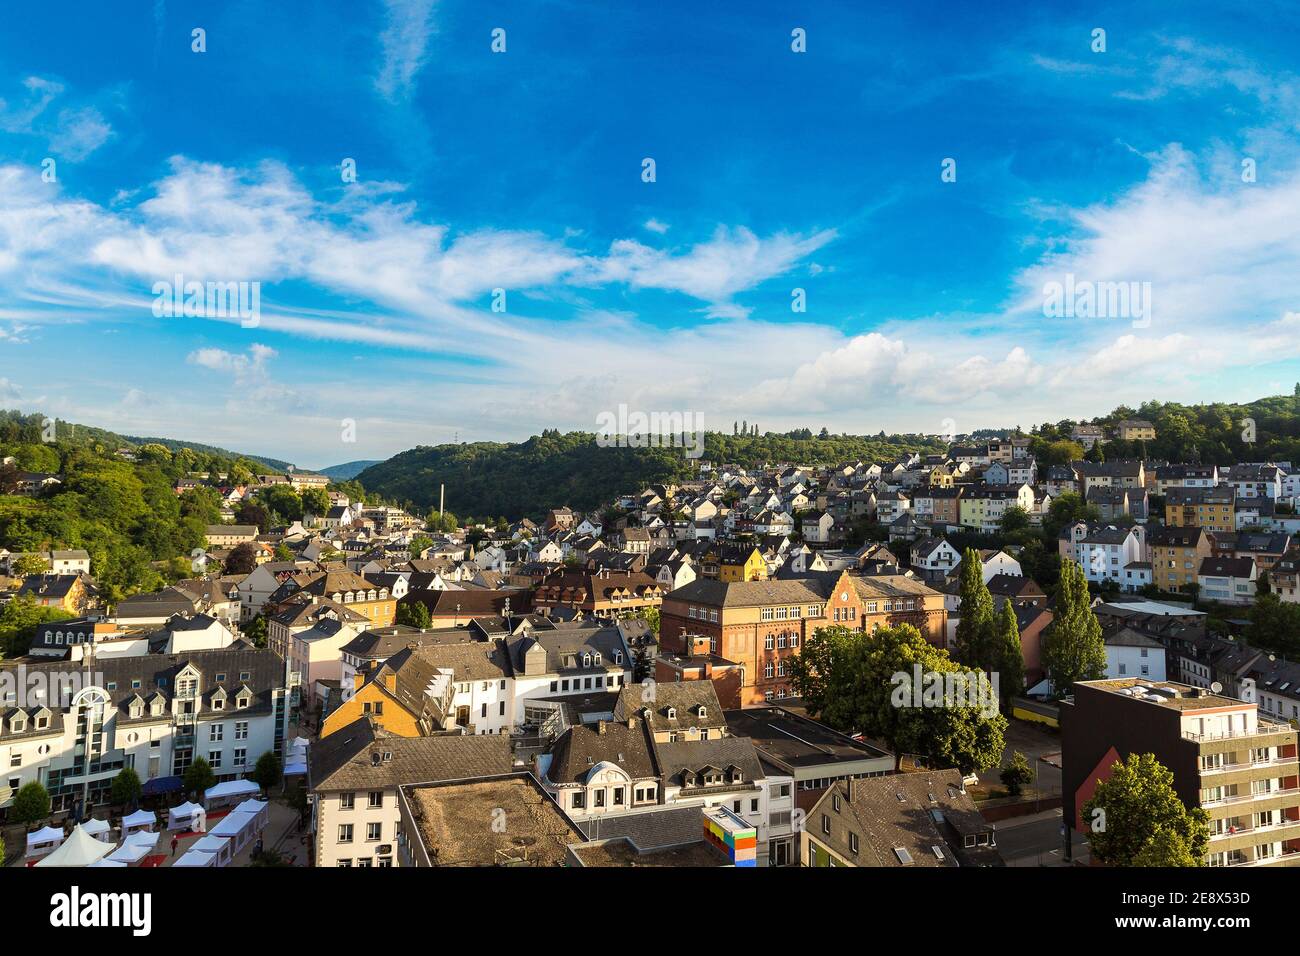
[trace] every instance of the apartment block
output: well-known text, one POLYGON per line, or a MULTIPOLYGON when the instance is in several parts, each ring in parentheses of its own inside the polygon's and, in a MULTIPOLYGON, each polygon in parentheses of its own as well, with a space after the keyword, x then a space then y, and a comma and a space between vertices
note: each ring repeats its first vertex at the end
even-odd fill
POLYGON ((1185 684, 1131 678, 1076 683, 1060 710, 1063 762, 1063 812, 1077 831, 1085 830, 1082 812, 1100 781, 1109 778, 1114 764, 1134 753, 1150 753, 1173 773, 1175 790, 1186 806, 1204 808, 1210 816, 1209 866, 1295 865, 1300 862, 1300 764, 1297 757, 1297 731, 1289 724, 1264 715, 1253 701, 1238 700, 1185 684))

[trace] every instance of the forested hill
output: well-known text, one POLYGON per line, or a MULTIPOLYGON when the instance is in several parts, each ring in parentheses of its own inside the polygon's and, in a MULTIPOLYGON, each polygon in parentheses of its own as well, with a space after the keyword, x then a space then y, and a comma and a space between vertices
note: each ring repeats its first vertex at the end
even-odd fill
MULTIPOLYGON (((65 448, 89 448, 110 455, 120 448, 135 450, 146 445, 161 445, 172 453, 186 447, 196 454, 211 458, 230 461, 242 459, 259 469, 272 473, 285 472, 291 463, 267 457, 243 454, 211 445, 166 438, 127 436, 97 427, 57 420, 55 426, 57 441, 65 448)), ((41 441, 46 417, 38 413, 27 414, 14 410, 0 409, 0 441, 21 441, 25 435, 35 441, 41 441)))
MULTIPOLYGON (((1245 461, 1285 461, 1300 465, 1300 384, 1296 384, 1294 394, 1264 397, 1245 404, 1231 403, 1213 403, 1192 405, 1151 401, 1134 408, 1121 406, 1108 415, 1089 421, 1109 429, 1124 419, 1134 418, 1149 421, 1155 426, 1157 438, 1147 442, 1110 442, 1103 446, 1103 455, 1111 460, 1141 457, 1155 461, 1210 463, 1224 465, 1245 461)), ((1075 421, 1064 420, 1035 428, 1035 454, 1040 454, 1039 445, 1067 439, 1075 421)))
MULTIPOLYGON (((440 484, 446 485, 446 509, 460 517, 517 519, 526 516, 538 518, 551 508, 566 505, 583 511, 602 506, 619 494, 640 492, 647 484, 688 479, 694 475, 694 465, 679 448, 643 449, 600 447, 593 433, 547 431, 522 443, 475 443, 417 447, 362 471, 356 479, 369 491, 425 511, 438 506, 440 484)), ((791 461, 805 464, 887 459, 912 451, 940 451, 943 445, 921 436, 882 437, 832 436, 816 437, 807 431, 784 434, 746 435, 706 434, 703 459, 753 465, 774 461, 791 461)))

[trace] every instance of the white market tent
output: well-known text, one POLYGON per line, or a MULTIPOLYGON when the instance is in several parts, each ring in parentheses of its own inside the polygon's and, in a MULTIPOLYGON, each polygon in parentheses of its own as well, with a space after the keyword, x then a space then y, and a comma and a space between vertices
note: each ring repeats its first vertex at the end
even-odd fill
POLYGON ((222 806, 232 805, 239 802, 245 798, 253 796, 260 792, 260 786, 254 781, 243 779, 220 782, 205 792, 204 797, 204 805, 210 810, 222 806))
POLYGON ((254 832, 259 833, 269 825, 269 817, 268 802, 250 799, 241 803, 234 809, 233 813, 244 813, 252 815, 252 828, 254 832))
POLYGON ((217 867, 216 854, 199 851, 192 848, 174 862, 173 867, 217 867))
POLYGON ((38 831, 27 835, 27 842, 26 857, 42 856, 51 852, 59 846, 65 839, 64 831, 60 828, 47 826, 38 831))
POLYGON ((310 743, 309 739, 298 736, 286 744, 286 755, 283 773, 287 775, 298 775, 305 774, 307 770, 307 756, 310 743))
POLYGON ((122 830, 124 838, 139 830, 151 830, 157 824, 157 814, 152 811, 141 809, 123 818, 122 823, 122 830))
POLYGON ((96 839, 79 824, 62 844, 56 850, 39 860, 34 866, 41 867, 84 867, 96 862, 113 851, 112 845, 96 839))
POLYGON ((126 863, 112 859, 110 855, 96 862, 89 864, 88 868, 118 868, 127 866, 126 863))
POLYGON ((167 829, 188 829, 193 822, 195 815, 203 812, 203 808, 197 804, 187 802, 169 810, 167 829))
POLYGON ((116 842, 107 838, 112 826, 106 821, 95 818, 86 821, 84 825, 84 829, 93 836, 102 841, 109 842, 116 842))
POLYGON ((190 852, 196 851, 213 854, 216 858, 214 866, 221 867, 229 865, 233 859, 233 849, 230 839, 213 834, 208 834, 194 843, 190 848, 190 852))
POLYGON ((212 835, 229 838, 232 849, 232 854, 240 851, 248 844, 258 830, 255 826, 258 814, 245 812, 231 812, 218 823, 211 831, 212 835))
POLYGON ((148 831, 140 831, 127 837, 121 846, 108 855, 108 859, 112 861, 127 864, 136 862, 145 856, 156 846, 158 839, 158 834, 148 831))

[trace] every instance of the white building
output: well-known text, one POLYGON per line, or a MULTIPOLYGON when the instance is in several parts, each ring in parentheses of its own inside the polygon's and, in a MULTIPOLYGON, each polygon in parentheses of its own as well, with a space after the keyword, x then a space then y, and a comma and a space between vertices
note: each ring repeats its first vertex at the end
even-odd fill
POLYGON ((0 807, 7 806, 21 785, 38 780, 50 793, 55 810, 69 809, 86 794, 92 806, 107 802, 112 780, 123 767, 134 768, 143 782, 181 776, 196 756, 207 760, 219 780, 243 778, 264 752, 281 750, 287 721, 283 663, 269 651, 242 647, 175 656, 157 654, 94 659, 88 668, 94 683, 82 680, 83 668, 70 671, 58 661, 26 667, 20 684, 0 682, 0 807))

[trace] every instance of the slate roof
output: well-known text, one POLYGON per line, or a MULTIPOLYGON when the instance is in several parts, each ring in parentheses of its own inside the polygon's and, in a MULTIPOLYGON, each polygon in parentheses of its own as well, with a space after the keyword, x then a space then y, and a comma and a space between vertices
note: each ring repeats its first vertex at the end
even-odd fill
POLYGON ((546 773, 547 778, 557 784, 584 783, 588 773, 602 762, 614 763, 625 771, 634 779, 650 779, 658 776, 644 722, 639 720, 621 722, 601 721, 595 724, 575 724, 557 739, 550 750, 551 762, 546 773))
POLYGON ((368 716, 360 718, 312 745, 308 751, 308 784, 315 791, 338 791, 382 789, 404 784, 442 782, 508 774, 514 769, 509 738, 502 735, 457 735, 418 737, 399 737, 376 727, 368 716))

